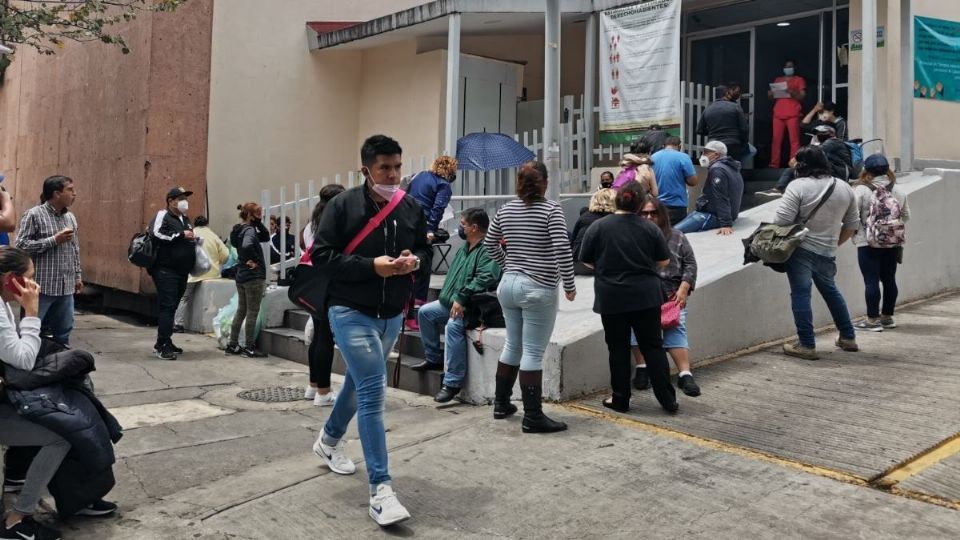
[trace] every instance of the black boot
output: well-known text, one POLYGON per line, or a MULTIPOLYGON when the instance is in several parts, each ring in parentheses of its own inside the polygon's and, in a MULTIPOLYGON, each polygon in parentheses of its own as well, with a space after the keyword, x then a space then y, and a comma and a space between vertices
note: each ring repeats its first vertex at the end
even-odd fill
POLYGON ((542 408, 542 371, 523 371, 521 375, 521 388, 524 411, 524 415, 522 423, 522 432, 527 433, 549 433, 567 430, 567 425, 562 422, 552 420, 543 413, 542 408))
POLYGON ((517 412, 517 407, 510 402, 513 387, 516 381, 519 368, 514 366, 498 363, 497 367, 494 407, 494 419, 504 419, 511 416, 517 412))

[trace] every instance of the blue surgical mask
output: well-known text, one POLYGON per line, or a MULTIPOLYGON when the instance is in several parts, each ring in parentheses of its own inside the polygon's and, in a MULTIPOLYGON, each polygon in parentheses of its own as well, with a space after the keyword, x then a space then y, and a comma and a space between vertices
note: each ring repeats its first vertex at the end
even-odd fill
POLYGON ((783 70, 784 75, 787 76, 793 76, 796 70, 792 67, 785 67, 783 70))
POLYGON ((463 225, 459 225, 458 230, 457 232, 459 237, 463 240, 467 240, 467 236, 463 225))

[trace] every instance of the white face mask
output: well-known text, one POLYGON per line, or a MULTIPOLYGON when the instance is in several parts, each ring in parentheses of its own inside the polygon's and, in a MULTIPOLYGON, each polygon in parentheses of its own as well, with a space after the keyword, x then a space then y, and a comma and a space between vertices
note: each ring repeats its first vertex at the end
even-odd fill
POLYGON ((710 159, 709 157, 705 155, 701 155, 699 159, 699 162, 702 167, 709 167, 711 163, 710 159))
POLYGON ((831 121, 830 115, 827 113, 821 113, 819 116, 820 121, 826 122, 831 121))
POLYGON ((786 67, 782 70, 785 76, 790 76, 794 75, 794 71, 795 71, 793 67, 786 67))
POLYGON ((183 213, 187 212, 189 208, 189 204, 187 200, 181 200, 177 202, 177 209, 182 213, 183 213))

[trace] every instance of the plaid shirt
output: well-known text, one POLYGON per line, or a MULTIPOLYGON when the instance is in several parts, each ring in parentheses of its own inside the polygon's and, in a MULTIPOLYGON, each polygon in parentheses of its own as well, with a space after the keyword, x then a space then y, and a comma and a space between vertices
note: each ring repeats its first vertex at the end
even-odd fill
POLYGON ((50 203, 44 203, 25 212, 21 219, 17 234, 16 246, 30 253, 35 266, 35 280, 39 285, 43 294, 51 296, 64 296, 74 294, 77 283, 81 281, 81 273, 77 222, 75 216, 70 212, 57 213, 50 203), (57 245, 54 235, 65 228, 72 228, 75 232, 71 241, 57 245))

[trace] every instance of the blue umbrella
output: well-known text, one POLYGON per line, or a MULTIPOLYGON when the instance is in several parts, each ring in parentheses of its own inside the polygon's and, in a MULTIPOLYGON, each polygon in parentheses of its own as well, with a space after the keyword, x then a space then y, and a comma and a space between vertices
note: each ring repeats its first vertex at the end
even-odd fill
POLYGON ((457 154, 458 168, 462 170, 492 170, 516 167, 535 158, 535 154, 527 148, 509 136, 501 133, 470 133, 457 141, 457 154))

